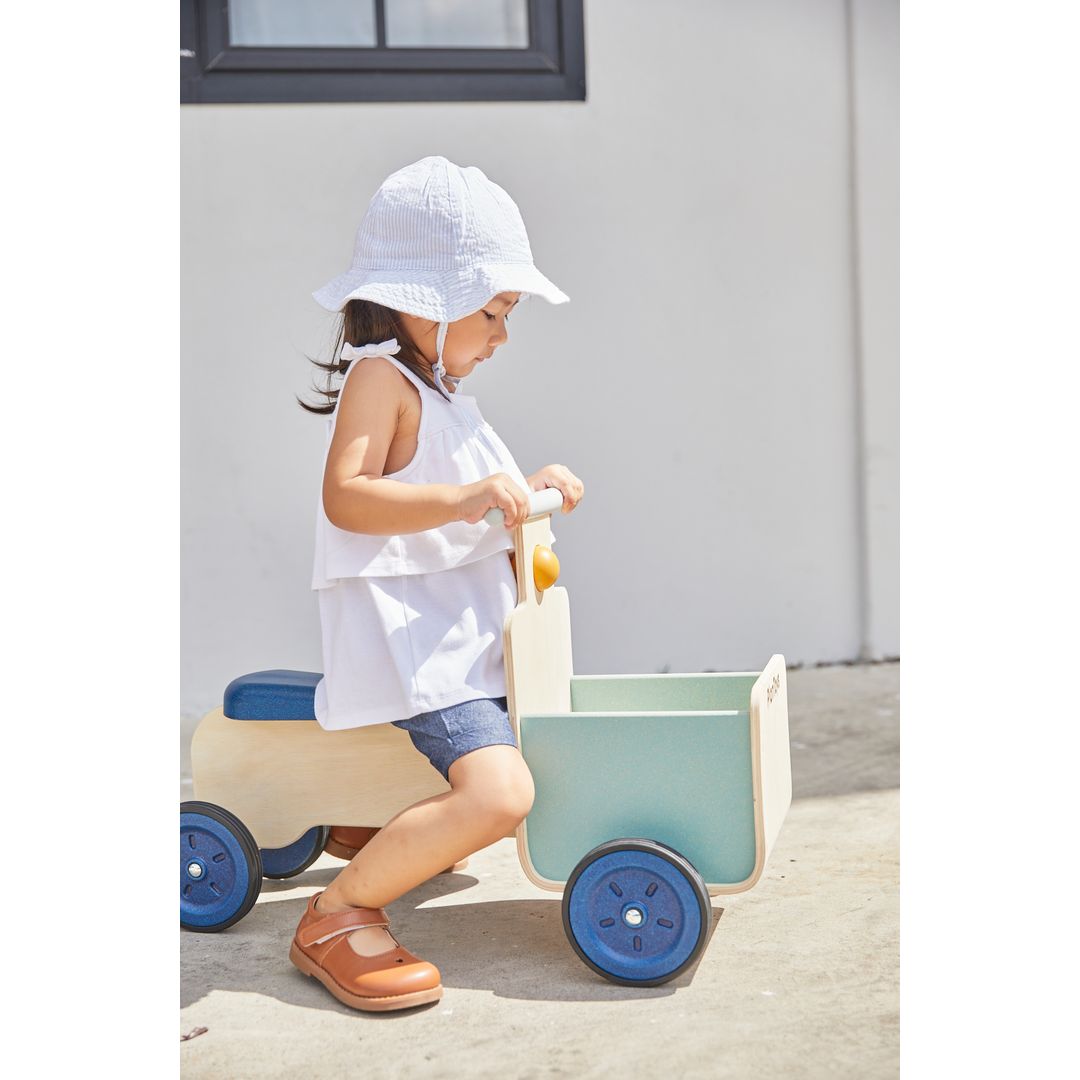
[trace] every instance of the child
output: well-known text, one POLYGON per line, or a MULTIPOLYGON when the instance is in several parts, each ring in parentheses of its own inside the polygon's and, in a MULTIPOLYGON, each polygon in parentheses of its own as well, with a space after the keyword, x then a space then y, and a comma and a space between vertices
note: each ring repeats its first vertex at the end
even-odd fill
POLYGON ((295 934, 289 957, 303 971, 319 979, 337 999, 357 1009, 385 1011, 437 1000, 443 995, 439 970, 405 950, 390 933, 384 906, 446 867, 513 831, 532 806, 533 784, 509 724, 502 643, 503 623, 517 602, 511 531, 528 517, 528 491, 558 487, 568 514, 583 496, 583 483, 562 465, 549 465, 526 478, 471 396, 460 395, 458 384, 506 341, 509 312, 526 293, 560 304, 569 299, 535 268, 521 215, 512 199, 476 167, 461 168, 441 157, 427 157, 390 175, 376 193, 358 230, 352 268, 313 295, 322 305, 343 314, 339 363, 320 365, 331 374, 321 412, 329 414, 329 439, 317 525, 313 586, 319 593, 325 673, 316 690, 315 717, 328 731, 389 722, 408 731, 413 743, 449 783, 452 790, 408 807, 379 830, 367 830, 355 856, 326 890, 311 898, 295 934), (505 527, 488 526, 482 516, 494 506, 505 511, 505 527))

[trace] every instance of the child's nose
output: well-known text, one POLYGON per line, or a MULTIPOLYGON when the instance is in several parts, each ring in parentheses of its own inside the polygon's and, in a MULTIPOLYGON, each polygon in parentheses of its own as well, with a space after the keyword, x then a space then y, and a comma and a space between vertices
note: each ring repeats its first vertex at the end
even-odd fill
POLYGON ((497 328, 490 339, 493 345, 500 345, 508 340, 508 330, 504 323, 497 328))

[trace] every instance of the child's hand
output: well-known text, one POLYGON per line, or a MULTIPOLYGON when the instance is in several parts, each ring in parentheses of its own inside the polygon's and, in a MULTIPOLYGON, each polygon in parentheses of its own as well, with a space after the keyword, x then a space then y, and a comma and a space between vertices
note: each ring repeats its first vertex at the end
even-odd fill
POLYGON ((497 473, 471 484, 461 485, 459 490, 458 519, 473 524, 479 522, 488 510, 497 507, 503 510, 505 518, 505 526, 509 531, 523 523, 529 516, 529 495, 506 473, 497 473))
POLYGON ((582 499, 584 491, 583 483, 565 465, 551 464, 526 478, 532 491, 538 491, 548 488, 557 488, 563 496, 562 513, 569 514, 582 499))

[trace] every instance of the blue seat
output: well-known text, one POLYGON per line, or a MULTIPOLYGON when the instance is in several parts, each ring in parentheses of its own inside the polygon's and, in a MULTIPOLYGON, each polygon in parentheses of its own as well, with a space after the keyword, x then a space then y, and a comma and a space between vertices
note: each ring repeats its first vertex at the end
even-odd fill
POLYGON ((320 673, 277 669, 250 673, 234 679, 225 690, 223 708, 225 716, 239 720, 315 720, 314 697, 316 684, 322 677, 320 673))

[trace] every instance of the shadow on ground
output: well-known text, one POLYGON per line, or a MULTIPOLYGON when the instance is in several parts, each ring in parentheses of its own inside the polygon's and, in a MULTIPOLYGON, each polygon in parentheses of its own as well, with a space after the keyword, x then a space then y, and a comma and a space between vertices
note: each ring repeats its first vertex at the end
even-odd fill
MULTIPOLYGON (((485 991, 499 997, 562 1002, 625 1000, 628 994, 644 999, 667 996, 692 983, 696 965, 661 987, 629 989, 598 978, 575 954, 563 931, 560 898, 495 900, 422 906, 434 900, 444 901, 481 883, 467 872, 441 876, 415 889, 387 908, 393 931, 410 951, 439 967, 444 987, 485 991)), ((352 1017, 358 1013, 334 1000, 318 982, 297 970, 288 959, 288 946, 311 892, 327 887, 344 864, 316 867, 286 881, 265 881, 259 902, 243 920, 219 934, 184 933, 182 947, 181 1005, 186 1008, 212 990, 243 991, 272 996, 283 1003, 309 1008, 329 1009, 352 1017)), ((714 907, 710 940, 724 909, 714 907)), ((363 1013, 364 1018, 387 1019, 394 1014, 363 1013)))

